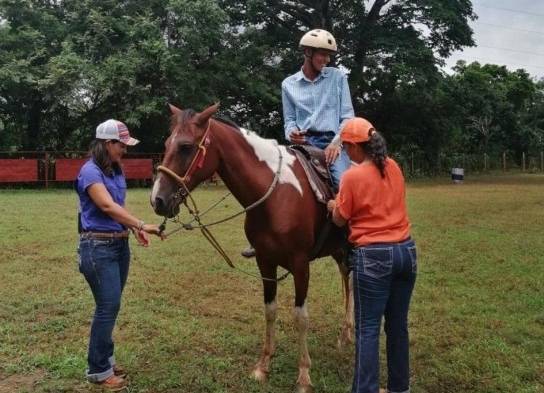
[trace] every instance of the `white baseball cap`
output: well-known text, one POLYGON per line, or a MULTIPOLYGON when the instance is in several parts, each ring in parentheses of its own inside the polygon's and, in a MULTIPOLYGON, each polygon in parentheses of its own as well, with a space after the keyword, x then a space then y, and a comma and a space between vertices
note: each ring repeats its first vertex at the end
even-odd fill
POLYGON ((96 139, 113 140, 117 140, 126 145, 133 146, 139 143, 140 141, 136 139, 131 137, 127 126, 123 123, 117 120, 110 119, 98 125, 96 129, 96 139))

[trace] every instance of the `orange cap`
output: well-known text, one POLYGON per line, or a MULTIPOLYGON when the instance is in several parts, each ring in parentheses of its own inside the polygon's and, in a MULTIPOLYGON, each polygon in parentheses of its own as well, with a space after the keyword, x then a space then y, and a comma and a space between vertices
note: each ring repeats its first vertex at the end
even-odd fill
POLYGON ((363 118, 359 117, 355 117, 347 121, 341 132, 341 138, 342 142, 346 142, 357 143, 367 142, 372 134, 375 130, 373 125, 367 120, 363 118))

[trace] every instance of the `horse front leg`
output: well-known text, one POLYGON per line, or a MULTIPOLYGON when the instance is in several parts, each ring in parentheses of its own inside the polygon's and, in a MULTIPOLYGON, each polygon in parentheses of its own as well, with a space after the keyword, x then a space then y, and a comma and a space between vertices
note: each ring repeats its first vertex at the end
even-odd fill
MULTIPOLYGON (((260 357, 253 370, 252 375, 254 379, 260 382, 266 382, 270 369, 271 360, 275 352, 275 325, 277 310, 276 294, 277 290, 277 282, 275 281, 263 280, 264 302, 264 312, 266 324, 264 339, 264 343, 262 349, 260 357)), ((275 280, 277 276, 277 266, 272 267, 262 266, 259 264, 262 278, 263 277, 275 280)))
POLYGON ((353 287, 353 281, 348 268, 344 263, 338 263, 338 267, 341 274, 342 280, 343 293, 345 312, 340 335, 338 338, 338 348, 341 348, 346 345, 353 344, 354 330, 354 310, 353 287))
POLYGON ((298 334, 299 354, 299 362, 298 364, 299 372, 297 380, 297 389, 298 393, 312 393, 313 389, 309 373, 311 365, 311 361, 307 344, 307 338, 309 327, 309 317, 306 302, 309 280, 309 265, 307 261, 295 269, 294 275, 295 285, 295 300, 294 319, 298 334))

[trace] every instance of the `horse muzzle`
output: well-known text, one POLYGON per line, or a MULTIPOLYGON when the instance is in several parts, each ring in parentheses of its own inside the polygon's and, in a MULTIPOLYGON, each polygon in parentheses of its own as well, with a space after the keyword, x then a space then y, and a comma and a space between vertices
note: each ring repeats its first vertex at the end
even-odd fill
POLYGON ((166 217, 171 218, 179 214, 180 209, 179 205, 179 201, 175 201, 173 197, 165 201, 162 197, 158 196, 153 200, 152 199, 151 204, 155 213, 158 215, 166 217))

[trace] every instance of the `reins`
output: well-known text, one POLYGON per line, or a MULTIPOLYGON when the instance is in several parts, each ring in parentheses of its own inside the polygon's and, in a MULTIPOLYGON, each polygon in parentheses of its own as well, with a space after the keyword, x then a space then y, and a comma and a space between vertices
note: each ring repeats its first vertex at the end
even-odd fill
MULTIPOLYGON (((277 147, 279 158, 279 163, 272 182, 265 194, 260 198, 242 210, 225 218, 209 223, 202 223, 201 217, 212 210, 231 194, 230 192, 209 208, 204 213, 200 214, 198 207, 186 183, 195 170, 202 167, 210 140, 208 136, 211 123, 211 119, 207 128, 198 146, 198 150, 186 171, 185 175, 181 177, 173 171, 168 168, 161 165, 157 167, 157 170, 164 173, 174 179, 178 185, 178 189, 175 194, 174 198, 183 202, 193 219, 188 223, 184 223, 177 218, 171 221, 179 224, 178 228, 172 230, 165 235, 168 236, 183 229, 187 230, 200 229, 201 233, 223 258, 230 267, 244 274, 264 281, 279 282, 286 278, 291 273, 288 271, 278 279, 276 279, 258 276, 239 268, 235 266, 231 259, 211 232, 208 227, 229 221, 259 206, 271 195, 278 183, 281 173, 283 160, 283 156, 279 147, 277 147), (194 222, 198 223, 195 225, 191 224, 194 222), (188 204, 189 199, 191 206, 188 204)), ((165 229, 168 218, 165 217, 160 227, 163 232, 165 229)))

